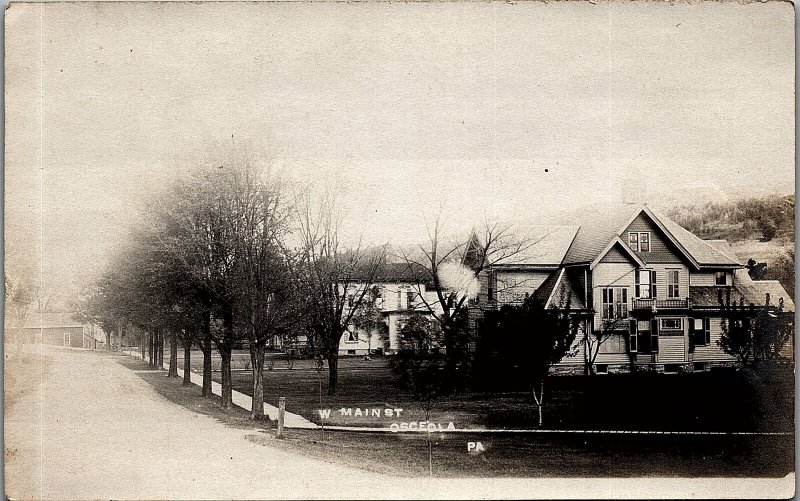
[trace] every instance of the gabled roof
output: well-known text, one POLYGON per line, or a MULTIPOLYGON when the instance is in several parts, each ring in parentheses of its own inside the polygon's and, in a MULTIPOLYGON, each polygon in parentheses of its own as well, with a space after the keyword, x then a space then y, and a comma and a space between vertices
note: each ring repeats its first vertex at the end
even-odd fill
MULTIPOLYGON (((403 263, 383 263, 376 271, 374 277, 371 277, 371 283, 407 283, 432 285, 432 279, 428 270, 423 266, 418 264, 401 262, 403 263)), ((366 281, 372 274, 370 270, 362 270, 361 273, 355 273, 351 276, 351 280, 360 281, 358 280, 366 281)))
POLYGON ((602 252, 594 259, 590 265, 590 269, 593 269, 606 255, 613 248, 618 246, 625 254, 640 267, 646 267, 645 263, 616 235, 602 252))
MULTIPOLYGON (((721 250, 723 245, 704 241, 665 216, 646 206, 629 206, 609 205, 603 207, 581 225, 563 261, 564 265, 595 263, 601 256, 636 218, 643 213, 661 230, 664 235, 685 258, 697 268, 704 266, 742 266, 732 255, 732 251, 721 250)), ((622 247, 628 247, 622 239, 622 247)))
POLYGON ((731 245, 725 240, 703 240, 718 252, 723 255, 730 260, 739 264, 743 264, 736 254, 731 245))
POLYGON ((28 314, 24 324, 24 328, 31 328, 35 329, 48 328, 81 327, 83 327, 83 323, 77 321, 72 318, 72 314, 68 312, 33 312, 28 314))
POLYGON ((516 266, 546 267, 556 268, 560 265, 578 230, 578 226, 563 226, 554 225, 550 226, 540 226, 518 227, 514 228, 514 233, 523 240, 523 250, 493 263, 493 266, 511 267, 516 266))
POLYGON ((684 250, 701 266, 712 266, 716 265, 725 266, 741 266, 737 259, 734 259, 717 249, 710 243, 715 241, 705 241, 679 225, 667 217, 658 213, 647 207, 644 207, 651 217, 657 219, 668 232, 668 236, 684 250))
POLYGON ((550 274, 546 280, 534 291, 533 296, 536 300, 542 304, 546 304, 550 297, 564 270, 563 267, 550 274))
POLYGON ((582 299, 582 294, 567 274, 565 268, 561 268, 551 274, 534 293, 534 297, 542 303, 545 308, 556 307, 565 307, 568 300, 570 309, 575 310, 587 309, 582 299))
POLYGON ((623 213, 616 211, 605 211, 596 215, 580 226, 573 241, 565 255, 562 265, 592 263, 621 232, 620 227, 628 217, 623 213))

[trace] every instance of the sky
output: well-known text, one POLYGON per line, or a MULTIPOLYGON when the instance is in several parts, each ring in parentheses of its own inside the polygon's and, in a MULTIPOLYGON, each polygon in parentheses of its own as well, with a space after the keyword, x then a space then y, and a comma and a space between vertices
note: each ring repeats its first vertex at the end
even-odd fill
POLYGON ((402 245, 425 239, 425 224, 442 211, 452 232, 463 232, 486 218, 547 224, 565 213, 631 198, 654 205, 794 192, 794 13, 790 2, 669 4, 652 2, 410 3, 113 3, 15 4, 7 11, 5 217, 7 274, 33 269, 62 294, 97 275, 113 250, 125 245, 125 235, 138 210, 194 164, 213 160, 223 149, 256 149, 291 178, 319 186, 335 186, 340 193, 345 238, 402 245))

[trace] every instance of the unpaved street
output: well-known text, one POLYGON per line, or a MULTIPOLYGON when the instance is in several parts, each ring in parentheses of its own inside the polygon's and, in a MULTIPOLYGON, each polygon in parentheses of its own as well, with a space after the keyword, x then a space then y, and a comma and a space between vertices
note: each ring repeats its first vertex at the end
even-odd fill
MULTIPOLYGON (((133 371, 117 362, 124 355, 76 349, 5 345, 5 495, 12 499, 192 499, 339 498, 355 499, 394 498, 464 498, 601 497, 624 493, 633 497, 645 497, 670 491, 675 497, 708 497, 718 493, 719 482, 676 479, 511 479, 440 479, 391 477, 340 466, 269 445, 260 445, 247 438, 260 430, 235 428, 165 399, 133 371)), ((748 497, 771 487, 776 494, 792 492, 793 474, 781 480, 782 490, 775 490, 775 479, 727 479, 726 490, 748 497)))
POLYGON ((98 498, 178 498, 363 497, 363 473, 249 442, 245 437, 254 430, 236 430, 166 400, 132 372, 117 363, 112 355, 68 349, 45 348, 39 365, 39 347, 22 352, 11 347, 6 354, 7 393, 6 430, 6 495, 13 498, 77 499, 98 498))

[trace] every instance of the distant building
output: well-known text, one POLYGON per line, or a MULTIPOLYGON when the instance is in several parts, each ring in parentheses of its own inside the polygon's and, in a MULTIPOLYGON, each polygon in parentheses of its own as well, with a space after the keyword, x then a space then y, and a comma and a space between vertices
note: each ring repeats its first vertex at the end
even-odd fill
MULTIPOLYGON (((646 368, 662 372, 701 371, 714 366, 729 365, 734 360, 716 344, 723 334, 721 297, 763 307, 768 296, 773 307, 782 300, 784 314, 793 318, 795 303, 778 281, 753 279, 725 240, 703 240, 647 206, 627 207, 595 215, 589 223, 579 226, 539 228, 530 249, 492 266, 480 274, 481 291, 470 310, 478 328, 482 312, 510 303, 520 303, 531 294, 548 307, 569 305, 581 327, 575 347, 576 355, 563 360, 555 371, 578 371, 585 363, 585 333, 604 329, 611 334, 601 346, 594 368, 600 373, 646 368)), ((793 347, 788 345, 782 353, 792 357, 793 347)))
POLYGON ((101 330, 96 326, 82 323, 73 319, 71 313, 65 312, 32 312, 27 315, 23 327, 7 329, 6 334, 8 341, 12 343, 29 343, 51 345, 90 349, 96 349, 104 344, 101 330))
MULTIPOLYGON (((350 324, 340 342, 339 355, 393 354, 400 349, 400 333, 408 319, 416 315, 431 317, 431 309, 438 312, 439 306, 437 296, 433 288, 429 273, 419 266, 402 263, 386 263, 379 269, 370 286, 370 290, 365 298, 374 301, 374 319, 369 327, 359 326, 357 321, 350 324)), ((347 293, 349 306, 353 306, 366 285, 366 278, 360 283, 357 278, 347 293)))

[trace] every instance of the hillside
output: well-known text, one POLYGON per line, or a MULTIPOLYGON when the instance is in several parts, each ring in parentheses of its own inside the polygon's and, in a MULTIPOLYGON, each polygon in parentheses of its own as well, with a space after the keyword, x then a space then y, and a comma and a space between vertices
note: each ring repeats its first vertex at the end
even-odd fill
POLYGON ((751 240, 769 241, 782 238, 794 242, 794 221, 795 195, 786 196, 772 196, 744 199, 728 202, 710 202, 678 206, 667 211, 668 216, 683 227, 705 239, 725 239, 731 242, 751 240))
POLYGON ((795 268, 794 261, 795 234, 794 221, 795 195, 750 198, 727 202, 711 202, 678 206, 666 211, 668 216, 680 225, 705 239, 724 239, 729 241, 737 255, 742 261, 749 264, 750 272, 754 279, 778 279, 790 295, 794 297, 795 268))

